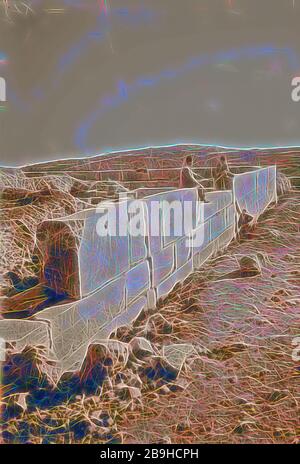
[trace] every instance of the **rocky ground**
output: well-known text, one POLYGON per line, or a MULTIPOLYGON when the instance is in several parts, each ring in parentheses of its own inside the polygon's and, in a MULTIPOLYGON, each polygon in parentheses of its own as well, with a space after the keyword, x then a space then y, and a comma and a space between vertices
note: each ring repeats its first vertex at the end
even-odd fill
POLYGON ((143 412, 127 414, 120 427, 129 442, 155 442, 162 439, 171 443, 217 442, 246 443, 298 442, 300 435, 299 408, 300 390, 300 356, 293 352, 293 341, 300 333, 300 214, 299 193, 286 196, 276 208, 266 213, 259 223, 252 240, 232 244, 226 255, 217 258, 192 276, 190 280, 159 309, 172 328, 169 334, 162 333, 155 339, 161 343, 180 342, 192 343, 209 352, 192 357, 186 363, 181 375, 187 386, 180 392, 169 397, 161 396, 146 399, 143 412), (262 271, 260 276, 249 278, 224 280, 219 278, 238 268, 237 260, 246 255, 258 257, 262 271))
POLYGON ((27 351, 24 356, 10 355, 4 366, 3 389, 2 440, 6 442, 57 443, 81 442, 168 443, 299 443, 300 432, 299 413, 300 389, 300 354, 293 342, 300 334, 300 227, 299 192, 292 192, 281 199, 277 207, 267 212, 260 221, 251 240, 232 244, 224 255, 219 256, 191 276, 160 305, 156 313, 144 315, 131 330, 121 329, 114 337, 123 342, 122 346, 127 354, 110 355, 104 348, 93 347, 81 371, 61 380, 59 385, 54 386, 44 372, 48 361, 34 351, 27 351), (163 348, 172 344, 184 344, 190 350, 181 369, 172 368, 161 355, 163 348), (255 277, 233 278, 231 273, 238 269, 238 262, 242 256, 254 256, 262 271, 255 277), (143 348, 135 341, 137 336, 152 342, 143 348))

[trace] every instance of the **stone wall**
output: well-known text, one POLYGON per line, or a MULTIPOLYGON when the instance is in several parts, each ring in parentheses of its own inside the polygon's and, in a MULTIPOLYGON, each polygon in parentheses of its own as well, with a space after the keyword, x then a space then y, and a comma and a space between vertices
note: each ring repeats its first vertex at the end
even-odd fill
MULTIPOLYGON (((188 275, 221 250, 226 248, 235 236, 238 213, 244 209, 257 218, 271 203, 276 202, 276 168, 270 167, 235 176, 233 183, 233 191, 221 191, 206 193, 208 203, 202 204, 200 212, 197 200, 198 196, 196 189, 169 190, 146 196, 141 200, 142 215, 145 229, 145 236, 133 237, 128 232, 123 236, 100 236, 97 232, 97 222, 103 211, 99 210, 90 210, 86 213, 80 211, 80 219, 84 221, 84 227, 79 253, 79 265, 81 296, 79 301, 45 309, 36 315, 34 320, 23 321, 13 320, 0 321, 0 337, 10 342, 15 341, 19 349, 29 343, 45 345, 52 359, 56 360, 59 373, 78 369, 83 361, 89 344, 106 339, 119 327, 132 324, 143 310, 149 308, 154 309, 158 300, 166 296, 178 282, 183 281, 188 275), (175 233, 175 222, 172 223, 168 234, 163 233, 168 212, 164 208, 165 201, 189 202, 191 207, 189 224, 179 236, 175 233), (151 210, 155 202, 161 205, 159 235, 155 236, 150 235, 152 217, 151 210)), ((107 209, 114 208, 124 214, 129 214, 125 203, 134 201, 131 199, 114 205, 106 205, 107 209)), ((62 220, 70 223, 79 219, 76 214, 62 220)))

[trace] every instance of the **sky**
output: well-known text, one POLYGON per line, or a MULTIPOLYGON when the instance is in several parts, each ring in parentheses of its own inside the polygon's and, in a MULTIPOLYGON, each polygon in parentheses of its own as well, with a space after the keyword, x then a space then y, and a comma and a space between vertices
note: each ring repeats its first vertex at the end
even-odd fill
POLYGON ((5 166, 19 166, 29 163, 65 158, 91 156, 108 151, 180 143, 199 143, 235 147, 300 146, 300 102, 294 102, 291 97, 293 77, 300 75, 300 0, 48 0, 11 1, 9 11, 0 8, 0 75, 6 82, 6 101, 0 102, 0 165, 5 166))

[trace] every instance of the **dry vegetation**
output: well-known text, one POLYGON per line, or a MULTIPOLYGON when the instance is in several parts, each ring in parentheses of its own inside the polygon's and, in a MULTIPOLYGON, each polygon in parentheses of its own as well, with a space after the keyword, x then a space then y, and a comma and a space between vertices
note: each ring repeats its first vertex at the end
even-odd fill
POLYGON ((0 179, 1 187, 0 210, 1 214, 0 243, 0 267, 1 271, 0 282, 1 286, 2 280, 1 276, 10 270, 17 269, 20 274, 24 277, 31 273, 28 266, 31 262, 31 257, 34 251, 35 243, 35 235, 37 227, 42 221, 66 216, 87 206, 69 193, 73 181, 67 176, 47 176, 47 179, 42 177, 32 178, 25 177, 21 170, 11 174, 2 172, 0 179))
MULTIPOLYGON (((300 389, 299 384, 300 362, 292 358, 292 341, 299 334, 299 310, 300 304, 299 193, 293 192, 282 199, 278 207, 268 212, 258 224, 255 238, 246 242, 232 244, 226 254, 218 257, 177 287, 159 307, 159 313, 145 315, 130 329, 119 330, 115 337, 123 342, 128 355, 110 354, 111 362, 102 367, 108 376, 95 394, 81 393, 70 401, 51 408, 40 408, 30 413, 23 394, 14 396, 22 404, 19 419, 12 419, 5 424, 6 438, 10 436, 20 437, 22 425, 29 424, 30 432, 26 435, 29 442, 38 443, 42 441, 57 443, 74 442, 177 443, 298 443, 300 435, 299 412, 300 389), (169 369, 160 356, 162 347, 173 343, 193 344, 194 350, 187 358, 179 374, 170 378, 148 377, 144 369, 152 369, 156 372, 160 363, 169 369), (254 254, 260 262, 262 275, 252 278, 219 280, 223 276, 237 268, 237 259, 254 254), (136 336, 141 336, 151 341, 155 354, 135 352, 126 344, 136 336)), ((99 366, 108 355, 92 347, 84 366, 78 375, 83 383, 93 371, 93 366, 99 366)), ((45 372, 45 359, 30 352, 39 367, 38 373, 45 372)))

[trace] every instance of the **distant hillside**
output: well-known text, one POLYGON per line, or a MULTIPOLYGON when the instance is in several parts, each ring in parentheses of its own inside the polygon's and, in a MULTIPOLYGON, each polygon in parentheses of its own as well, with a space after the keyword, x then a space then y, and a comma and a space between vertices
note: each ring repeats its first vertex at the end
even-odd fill
POLYGON ((71 175, 79 171, 95 172, 100 171, 124 171, 147 168, 154 169, 178 168, 182 163, 183 158, 189 153, 194 155, 194 164, 199 167, 203 166, 210 167, 214 166, 216 160, 221 153, 225 153, 230 164, 235 165, 251 166, 255 165, 259 166, 275 164, 286 174, 294 178, 294 183, 300 186, 300 148, 264 149, 251 149, 245 150, 231 149, 227 149, 220 147, 206 147, 199 145, 178 145, 174 146, 142 149, 99 155, 93 157, 77 159, 70 159, 29 165, 21 169, 27 176, 44 175, 50 173, 67 173, 71 175))
POLYGON ((205 167, 210 168, 214 166, 219 155, 226 154, 229 164, 237 166, 261 166, 275 164, 287 175, 292 178, 294 185, 300 186, 300 148, 264 149, 249 149, 245 150, 233 149, 226 149, 221 147, 194 145, 173 145, 175 146, 149 148, 104 154, 91 157, 76 159, 65 159, 29 165, 22 168, 0 168, 1 172, 13 175, 21 170, 27 177, 35 177, 46 176, 50 174, 68 174, 78 179, 97 180, 101 178, 100 173, 106 170, 108 178, 113 178, 114 173, 121 172, 140 171, 144 169, 154 170, 159 169, 178 169, 182 164, 184 158, 188 153, 194 156, 194 165, 198 167, 205 167))

